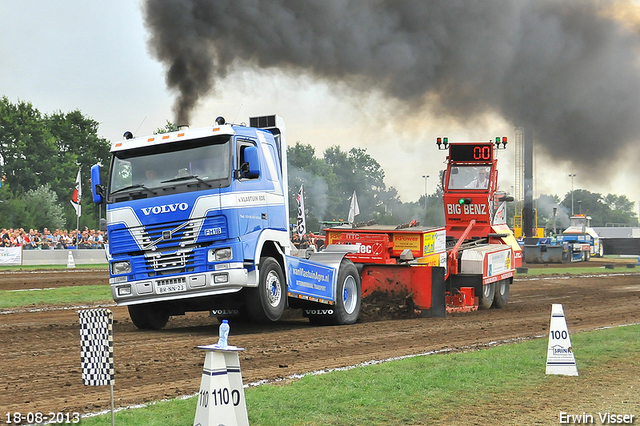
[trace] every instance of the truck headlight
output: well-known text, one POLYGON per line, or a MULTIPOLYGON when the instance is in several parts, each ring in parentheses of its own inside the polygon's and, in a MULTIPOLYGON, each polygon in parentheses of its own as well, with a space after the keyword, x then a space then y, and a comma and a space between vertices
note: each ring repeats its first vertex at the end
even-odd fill
POLYGON ((126 260, 128 261, 123 261, 113 262, 111 265, 111 271, 112 275, 126 274, 131 272, 132 271, 130 261, 126 260))
POLYGON ((127 285, 123 286, 119 286, 117 289, 118 296, 129 296, 132 294, 132 290, 130 285, 127 285))
POLYGON ((233 257, 232 248, 223 248, 221 249, 217 249, 215 252, 215 256, 214 254, 215 261, 227 261, 232 259, 233 257))
POLYGON ((229 280, 228 274, 227 273, 224 273, 220 274, 214 274, 213 276, 215 285, 216 284, 220 284, 227 283, 229 280))

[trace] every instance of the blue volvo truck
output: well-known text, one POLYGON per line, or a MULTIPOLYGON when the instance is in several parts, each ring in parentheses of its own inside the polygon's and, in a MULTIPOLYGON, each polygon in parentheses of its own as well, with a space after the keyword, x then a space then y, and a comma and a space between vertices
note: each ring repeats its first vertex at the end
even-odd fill
POLYGON ((315 254, 309 259, 290 256, 286 131, 282 118, 276 115, 250 118, 250 126, 227 124, 221 116, 211 127, 138 137, 127 131, 122 141, 112 143, 107 183, 101 183, 100 164, 92 167, 93 201, 98 204, 106 203, 110 284, 113 298, 117 304, 127 306, 133 323, 140 329, 162 329, 171 316, 184 314, 188 311, 210 311, 216 317, 241 316, 257 322, 278 321, 286 307, 301 308, 313 323, 352 324, 358 319, 361 303, 361 280, 355 265, 345 257, 348 246, 315 254))

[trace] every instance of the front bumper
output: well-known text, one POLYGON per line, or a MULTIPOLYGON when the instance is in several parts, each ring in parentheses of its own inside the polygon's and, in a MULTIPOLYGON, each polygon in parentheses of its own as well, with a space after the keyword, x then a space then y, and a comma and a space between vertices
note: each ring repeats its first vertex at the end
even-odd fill
POLYGON ((203 273, 161 276, 143 280, 122 282, 116 278, 109 279, 113 300, 119 305, 128 305, 176 300, 225 294, 237 292, 249 285, 248 270, 244 268, 229 268, 203 273))

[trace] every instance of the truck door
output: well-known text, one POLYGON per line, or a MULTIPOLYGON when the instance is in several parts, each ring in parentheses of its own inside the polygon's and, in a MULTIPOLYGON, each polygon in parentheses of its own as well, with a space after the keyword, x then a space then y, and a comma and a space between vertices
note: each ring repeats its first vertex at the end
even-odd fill
POLYGON ((246 162, 244 154, 246 148, 252 146, 257 146, 256 141, 244 138, 238 138, 236 141, 236 164, 233 165, 236 172, 236 178, 234 181, 234 190, 236 202, 239 232, 240 237, 248 234, 255 233, 256 239, 259 232, 268 226, 268 208, 264 174, 263 167, 260 167, 260 174, 256 176, 245 174, 240 171, 242 165, 246 162))

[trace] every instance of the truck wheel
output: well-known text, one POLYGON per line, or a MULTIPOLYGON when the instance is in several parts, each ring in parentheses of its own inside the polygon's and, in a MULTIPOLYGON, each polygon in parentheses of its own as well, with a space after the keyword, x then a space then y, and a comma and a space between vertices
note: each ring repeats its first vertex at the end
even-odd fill
POLYGON ((361 281, 356 266, 349 259, 343 259, 339 268, 336 292, 336 302, 334 306, 333 324, 342 325, 354 324, 357 320, 360 311, 362 298, 361 291, 361 281))
POLYGON ((353 324, 357 321, 361 307, 362 300, 360 276, 356 267, 349 259, 343 259, 339 268, 336 289, 336 303, 332 306, 322 305, 316 304, 308 308, 304 308, 303 315, 308 316, 311 323, 317 325, 348 325, 353 324))
POLYGON ((604 248, 602 242, 600 242, 598 252, 596 256, 600 258, 604 257, 604 248))
POLYGON ((480 298, 479 305, 479 309, 487 309, 491 308, 494 300, 495 290, 495 283, 491 283, 489 284, 483 285, 482 297, 480 298))
POLYGON ((280 265, 274 258, 268 257, 261 258, 259 269, 259 283, 257 288, 251 288, 246 290, 246 306, 248 310, 248 314, 252 320, 262 323, 274 322, 280 319, 284 311, 286 304, 286 286, 283 273, 280 265))
POLYGON ((501 308, 507 304, 510 286, 510 279, 504 279, 496 283, 495 293, 492 308, 501 308))
POLYGON ((166 324, 170 316, 165 309, 161 306, 146 304, 141 305, 129 305, 128 307, 129 315, 134 325, 139 329, 145 329, 158 330, 163 328, 166 324))

